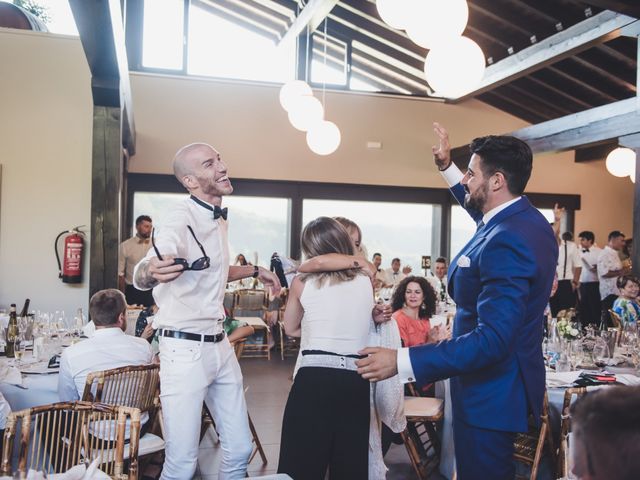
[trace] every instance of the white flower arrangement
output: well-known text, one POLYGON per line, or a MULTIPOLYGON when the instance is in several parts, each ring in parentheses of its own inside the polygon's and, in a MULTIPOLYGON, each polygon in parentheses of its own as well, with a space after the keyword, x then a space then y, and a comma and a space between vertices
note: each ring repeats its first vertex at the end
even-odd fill
POLYGON ((574 339, 578 337, 580 332, 575 327, 572 323, 565 319, 558 319, 556 326, 558 333, 561 337, 565 339, 570 340, 574 339))

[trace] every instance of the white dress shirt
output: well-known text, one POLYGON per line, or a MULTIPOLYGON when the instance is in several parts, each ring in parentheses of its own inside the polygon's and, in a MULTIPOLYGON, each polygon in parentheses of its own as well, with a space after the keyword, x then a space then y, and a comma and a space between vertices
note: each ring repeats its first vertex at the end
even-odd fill
MULTIPOLYGON (((397 356, 397 362, 399 378, 404 383, 410 383, 415 381, 415 375, 411 363, 409 353, 409 348, 399 348, 397 356)), ((456 165, 452 163, 445 171, 440 172, 450 187, 457 185, 463 179, 464 175, 456 165)), ((503 203, 492 209, 488 212, 484 214, 482 220, 485 225, 500 212, 508 207, 518 201, 522 197, 518 197, 503 203)))
POLYGON ((150 248, 152 247, 150 238, 144 239, 137 235, 120 243, 118 261, 118 276, 125 276, 125 283, 129 285, 133 285, 133 274, 134 268, 139 261, 144 258, 150 248))
MULTIPOLYGON (((223 331, 222 324, 225 315, 223 303, 229 268, 229 257, 227 231, 227 221, 220 218, 214 221, 213 212, 196 203, 190 197, 186 197, 173 211, 168 219, 155 233, 155 242, 161 255, 185 258, 190 264, 204 255, 186 226, 191 226, 199 242, 203 245, 206 255, 210 257, 210 268, 198 271, 186 271, 173 281, 158 284, 153 290, 153 295, 159 310, 154 318, 153 327, 170 329, 202 334, 217 334, 223 331)), ((152 247, 144 260, 157 256, 152 247)), ((139 289, 143 289, 134 282, 134 286, 139 289)), ((136 267, 136 271, 140 266, 140 262, 136 267)))
POLYGON ((607 245, 606 245, 599 254, 597 265, 597 271, 599 279, 600 297, 603 299, 610 295, 619 295, 619 290, 616 285, 617 277, 603 277, 610 271, 614 271, 622 269, 622 263, 616 250, 607 245))
POLYGON ((602 250, 594 244, 588 249, 580 249, 580 257, 582 270, 580 277, 580 282, 585 283, 598 282, 599 280, 597 272, 597 264, 599 256, 602 250))
POLYGON ((576 244, 571 241, 565 241, 563 240, 559 246, 559 251, 558 262, 556 272, 559 281, 564 280, 573 280, 573 275, 574 269, 582 267, 579 250, 576 244))
POLYGON ((407 276, 400 270, 394 272, 392 268, 384 269, 384 280, 385 284, 395 287, 399 282, 403 280, 407 276))
POLYGON ((118 327, 111 328, 98 328, 92 337, 66 348, 63 352, 60 359, 60 371, 58 383, 58 390, 60 401, 72 401, 80 399, 84 390, 87 375, 92 372, 101 371, 131 365, 142 365, 152 363, 153 355, 150 344, 144 339, 138 337, 127 335, 118 327))

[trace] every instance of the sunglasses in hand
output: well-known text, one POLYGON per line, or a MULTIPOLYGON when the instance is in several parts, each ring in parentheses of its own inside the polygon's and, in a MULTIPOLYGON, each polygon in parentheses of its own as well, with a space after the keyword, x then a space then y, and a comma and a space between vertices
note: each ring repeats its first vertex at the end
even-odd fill
MULTIPOLYGON (((191 226, 188 225, 187 227, 201 251, 203 256, 193 261, 190 266, 189 263, 185 258, 173 258, 173 265, 181 265, 184 271, 190 270, 197 271, 206 269, 210 267, 210 259, 207 255, 202 245, 198 240, 191 226)), ((155 228, 152 231, 152 245, 159 260, 163 261, 164 259, 160 253, 155 243, 155 228)))

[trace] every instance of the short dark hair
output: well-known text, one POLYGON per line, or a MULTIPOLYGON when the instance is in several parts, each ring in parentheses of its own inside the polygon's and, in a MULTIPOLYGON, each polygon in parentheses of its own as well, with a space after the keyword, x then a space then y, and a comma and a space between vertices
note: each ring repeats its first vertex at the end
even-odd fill
POLYGON ((583 231, 579 233, 578 237, 581 238, 582 238, 588 241, 594 242, 595 240, 595 236, 593 232, 589 231, 583 231))
POLYGON ((491 135, 475 138, 470 145, 471 152, 481 157, 483 174, 489 176, 501 171, 505 178, 509 192, 514 195, 522 195, 531 175, 532 167, 532 152, 528 144, 521 140, 511 136, 500 136, 491 135))
POLYGON ((610 232, 608 236, 608 241, 610 241, 615 238, 621 237, 625 237, 625 234, 617 230, 613 230, 615 231, 610 232))
POLYGON ((572 232, 567 231, 562 234, 562 240, 567 241, 571 241, 573 240, 573 236, 572 232))
POLYGON ((406 290, 409 283, 414 282, 420 285, 420 287, 423 292, 423 303, 420 307, 419 312, 419 318, 426 319, 435 313, 436 309, 436 294, 432 286, 424 277, 412 276, 408 276, 399 283, 394 291, 391 302, 392 310, 394 312, 401 309, 404 306, 406 290))
POLYGON ((393 263, 397 261, 397 262, 401 262, 400 258, 393 258, 391 262, 392 263, 393 263))
POLYGON ((152 223, 152 220, 150 216, 146 215, 141 215, 137 217, 135 223, 136 226, 145 221, 152 223))
POLYGON ((372 255, 372 259, 376 257, 376 256, 380 256, 381 258, 381 254, 377 252, 372 255))
POLYGON ((634 283, 640 287, 640 280, 636 277, 632 275, 625 275, 618 277, 616 280, 616 285, 618 289, 624 289, 628 282, 630 282, 634 283))
POLYGON ((96 326, 106 326, 115 325, 118 321, 118 317, 122 314, 126 312, 127 305, 124 294, 120 291, 116 289, 106 289, 97 292, 90 298, 89 310, 91 319, 96 326))
POLYGON ((435 263, 442 263, 447 264, 447 262, 446 258, 442 257, 438 257, 435 261, 435 263))
POLYGON ((581 442, 586 454, 586 467, 593 478, 614 478, 618 480, 628 480, 640 478, 640 386, 620 386, 607 388, 588 393, 575 402, 571 408, 571 419, 574 442, 581 442))

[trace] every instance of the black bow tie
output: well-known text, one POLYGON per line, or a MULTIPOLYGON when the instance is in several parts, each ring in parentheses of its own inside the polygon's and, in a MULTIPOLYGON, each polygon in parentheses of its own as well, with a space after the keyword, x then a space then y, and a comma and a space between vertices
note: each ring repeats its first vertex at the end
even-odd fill
POLYGON ((215 220, 221 217, 225 220, 227 220, 228 212, 228 208, 222 208, 218 206, 213 206, 213 207, 194 196, 191 194, 190 198, 199 205, 208 210, 213 212, 213 216, 214 220, 215 220))
POLYGON ((591 251, 588 249, 583 249, 582 252, 584 253, 588 253, 591 251))

